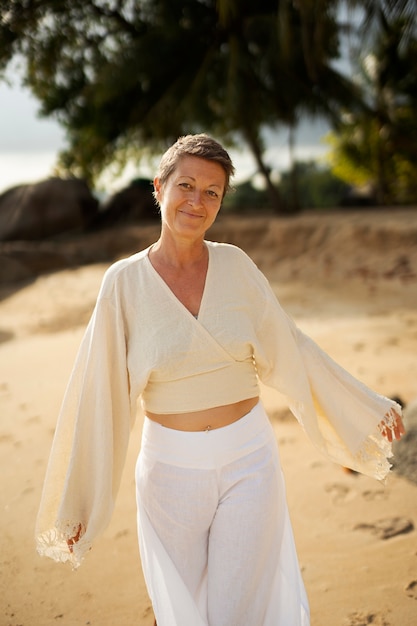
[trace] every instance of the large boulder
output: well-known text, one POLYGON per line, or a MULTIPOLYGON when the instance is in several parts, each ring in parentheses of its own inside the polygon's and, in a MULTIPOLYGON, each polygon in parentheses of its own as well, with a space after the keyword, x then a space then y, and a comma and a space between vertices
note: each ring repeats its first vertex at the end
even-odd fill
POLYGON ((78 178, 63 179, 55 177, 33 184, 28 184, 12 187, 0 195, 0 240, 6 241, 15 240, 40 240, 61 233, 77 230, 84 230, 93 222, 98 211, 98 201, 92 194, 86 182, 78 178))
POLYGON ((153 188, 150 180, 138 178, 133 180, 129 186, 109 197, 107 201, 103 203, 99 214, 98 214, 93 226, 101 228, 117 225, 124 225, 134 223, 140 223, 159 220, 159 213, 153 195, 153 188))

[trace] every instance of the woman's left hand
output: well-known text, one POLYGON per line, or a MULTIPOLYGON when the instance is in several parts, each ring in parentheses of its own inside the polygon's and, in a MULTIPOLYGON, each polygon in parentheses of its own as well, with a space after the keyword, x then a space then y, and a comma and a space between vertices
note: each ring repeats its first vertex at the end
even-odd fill
POLYGON ((76 534, 71 538, 67 540, 67 544, 70 552, 73 553, 73 546, 78 542, 82 535, 82 525, 80 524, 79 523, 76 534))
POLYGON ((379 427, 381 433, 390 443, 394 440, 399 440, 405 433, 405 428, 401 417, 399 413, 393 408, 390 413, 386 415, 384 419, 380 422, 379 427))

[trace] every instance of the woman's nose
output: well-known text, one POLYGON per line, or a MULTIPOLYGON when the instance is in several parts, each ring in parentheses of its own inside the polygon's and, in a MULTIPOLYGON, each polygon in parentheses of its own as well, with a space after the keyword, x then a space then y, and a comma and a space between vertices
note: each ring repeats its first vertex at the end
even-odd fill
POLYGON ((199 206, 202 204, 202 200, 203 196, 201 191, 197 189, 194 189, 192 193, 190 199, 189 197, 188 203, 192 206, 199 206))

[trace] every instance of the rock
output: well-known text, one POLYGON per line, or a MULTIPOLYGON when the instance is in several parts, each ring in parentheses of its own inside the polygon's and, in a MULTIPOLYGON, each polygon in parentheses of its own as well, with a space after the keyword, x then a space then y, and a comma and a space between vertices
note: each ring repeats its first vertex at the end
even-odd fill
POLYGON ((93 223, 93 227, 103 228, 118 224, 119 225, 136 222, 153 221, 159 220, 159 214, 157 206, 153 196, 153 188, 150 180, 144 179, 134 179, 129 186, 116 193, 105 202, 93 223))
POLYGON ((405 407, 403 412, 404 414, 404 420, 407 427, 412 427, 417 428, 417 397, 411 400, 405 407))
POLYGON ((0 240, 4 241, 19 240, 38 240, 62 233, 77 230, 85 230, 95 218, 98 211, 98 201, 92 194, 84 180, 73 178, 69 179, 51 178, 35 184, 20 185, 9 189, 0 195, 0 240))
POLYGON ((417 485, 417 398, 409 403, 403 410, 406 433, 400 440, 393 443, 393 449, 394 457, 392 461, 393 471, 399 474, 417 485))

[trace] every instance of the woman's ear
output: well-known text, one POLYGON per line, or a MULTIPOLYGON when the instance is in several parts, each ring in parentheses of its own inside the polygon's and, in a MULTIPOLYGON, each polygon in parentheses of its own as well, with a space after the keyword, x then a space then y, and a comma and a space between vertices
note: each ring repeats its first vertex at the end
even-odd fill
POLYGON ((159 202, 161 197, 162 186, 158 177, 156 177, 153 182, 154 190, 153 194, 158 203, 159 202))

